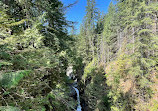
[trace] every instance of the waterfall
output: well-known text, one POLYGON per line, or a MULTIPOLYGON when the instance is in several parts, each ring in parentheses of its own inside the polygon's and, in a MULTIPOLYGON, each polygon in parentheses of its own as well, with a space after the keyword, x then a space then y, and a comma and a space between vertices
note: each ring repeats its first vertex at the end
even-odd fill
MULTIPOLYGON (((78 104, 77 109, 76 111, 81 111, 82 108, 81 107, 80 103, 79 90, 76 88, 74 87, 77 87, 77 79, 76 79, 73 85, 72 85, 74 90, 76 91, 77 95, 77 100, 78 104)), ((75 78, 75 77, 73 73, 73 66, 70 65, 67 69, 66 74, 69 78, 70 79, 74 80, 75 78)))
POLYGON ((75 111, 81 111, 80 99, 79 94, 79 90, 77 88, 73 87, 75 90, 77 94, 77 99, 78 103, 77 110, 75 111))

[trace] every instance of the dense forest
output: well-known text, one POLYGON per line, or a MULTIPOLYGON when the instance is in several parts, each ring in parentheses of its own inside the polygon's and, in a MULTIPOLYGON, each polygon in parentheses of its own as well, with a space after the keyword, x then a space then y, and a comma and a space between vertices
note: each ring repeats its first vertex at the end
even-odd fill
POLYGON ((95 0, 87 0, 86 13, 80 26, 79 33, 74 33, 75 21, 69 21, 65 16, 65 10, 70 9, 76 2, 66 6, 59 0, 0 0, 0 111, 77 111, 107 111, 158 111, 158 22, 158 0, 113 0, 110 4, 106 14, 100 12, 95 0), (81 109, 76 108, 81 105, 81 109), (68 30, 72 28, 72 32, 68 30))

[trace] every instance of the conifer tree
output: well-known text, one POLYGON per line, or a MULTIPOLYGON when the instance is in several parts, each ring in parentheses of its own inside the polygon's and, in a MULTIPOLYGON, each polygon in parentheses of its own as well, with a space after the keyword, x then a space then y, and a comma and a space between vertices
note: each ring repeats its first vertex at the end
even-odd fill
MULTIPOLYGON (((68 45, 73 40, 67 33, 66 27, 68 27, 67 22, 64 16, 63 5, 60 1, 56 0, 3 0, 0 4, 0 28, 2 31, 0 34, 1 41, 0 42, 0 71, 1 75, 0 82, 0 88, 1 92, 0 97, 1 97, 0 102, 1 105, 0 110, 6 108, 11 108, 8 106, 15 106, 19 108, 14 108, 12 109, 29 110, 73 110, 74 104, 70 105, 67 101, 67 95, 62 95, 61 90, 56 90, 62 87, 62 91, 66 91, 68 87, 64 84, 68 81, 66 75, 66 69, 71 60, 73 55, 70 55, 71 49, 68 45)), ((73 101, 71 97, 70 99, 73 101)))
POLYGON ((89 62, 94 58, 96 54, 95 39, 96 35, 95 34, 95 28, 96 20, 98 16, 98 12, 96 7, 96 3, 95 0, 87 0, 86 13, 86 14, 84 18, 83 23, 81 27, 81 33, 80 31, 81 36, 81 40, 82 38, 85 42, 83 43, 86 43, 84 48, 85 50, 86 56, 85 61, 86 59, 88 63, 89 62))

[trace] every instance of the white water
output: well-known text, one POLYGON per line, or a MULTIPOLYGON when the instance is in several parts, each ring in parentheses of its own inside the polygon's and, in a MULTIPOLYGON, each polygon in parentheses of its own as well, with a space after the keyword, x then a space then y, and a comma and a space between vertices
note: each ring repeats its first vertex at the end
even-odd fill
POLYGON ((75 111, 81 111, 80 99, 79 94, 79 90, 77 88, 73 87, 75 90, 77 94, 77 99, 78 103, 77 110, 75 111))

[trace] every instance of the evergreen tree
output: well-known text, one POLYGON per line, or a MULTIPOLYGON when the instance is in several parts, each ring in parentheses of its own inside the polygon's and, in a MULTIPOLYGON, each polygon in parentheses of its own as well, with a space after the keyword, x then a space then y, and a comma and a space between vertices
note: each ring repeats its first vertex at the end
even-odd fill
POLYGON ((96 53, 95 38, 96 37, 95 30, 96 20, 98 16, 98 12, 96 7, 96 3, 95 0, 87 0, 86 13, 85 17, 84 18, 83 23, 81 27, 80 35, 80 39, 82 39, 81 41, 83 42, 79 44, 83 44, 83 46, 84 46, 86 47, 82 47, 84 48, 84 52, 82 52, 86 54, 85 62, 89 62, 95 57, 96 53), (86 43, 84 44, 82 43, 86 43))
POLYGON ((17 107, 22 110, 60 110, 73 110, 75 104, 69 104, 68 101, 71 102, 74 100, 71 98, 67 98, 67 94, 62 94, 70 89, 65 85, 68 81, 66 74, 66 70, 70 62, 72 62, 72 55, 68 53, 72 52, 69 44, 74 40, 67 34, 66 26, 68 28, 67 21, 64 16, 63 5, 60 1, 56 0, 15 0, 5 0, 0 3, 1 7, 0 12, 0 28, 3 30, 0 33, 1 37, 0 46, 0 73, 1 71, 0 85, 1 95, 0 104, 5 107, 0 107, 1 109, 6 108, 5 106, 10 106, 17 107), (64 90, 58 90, 62 88, 64 90))

